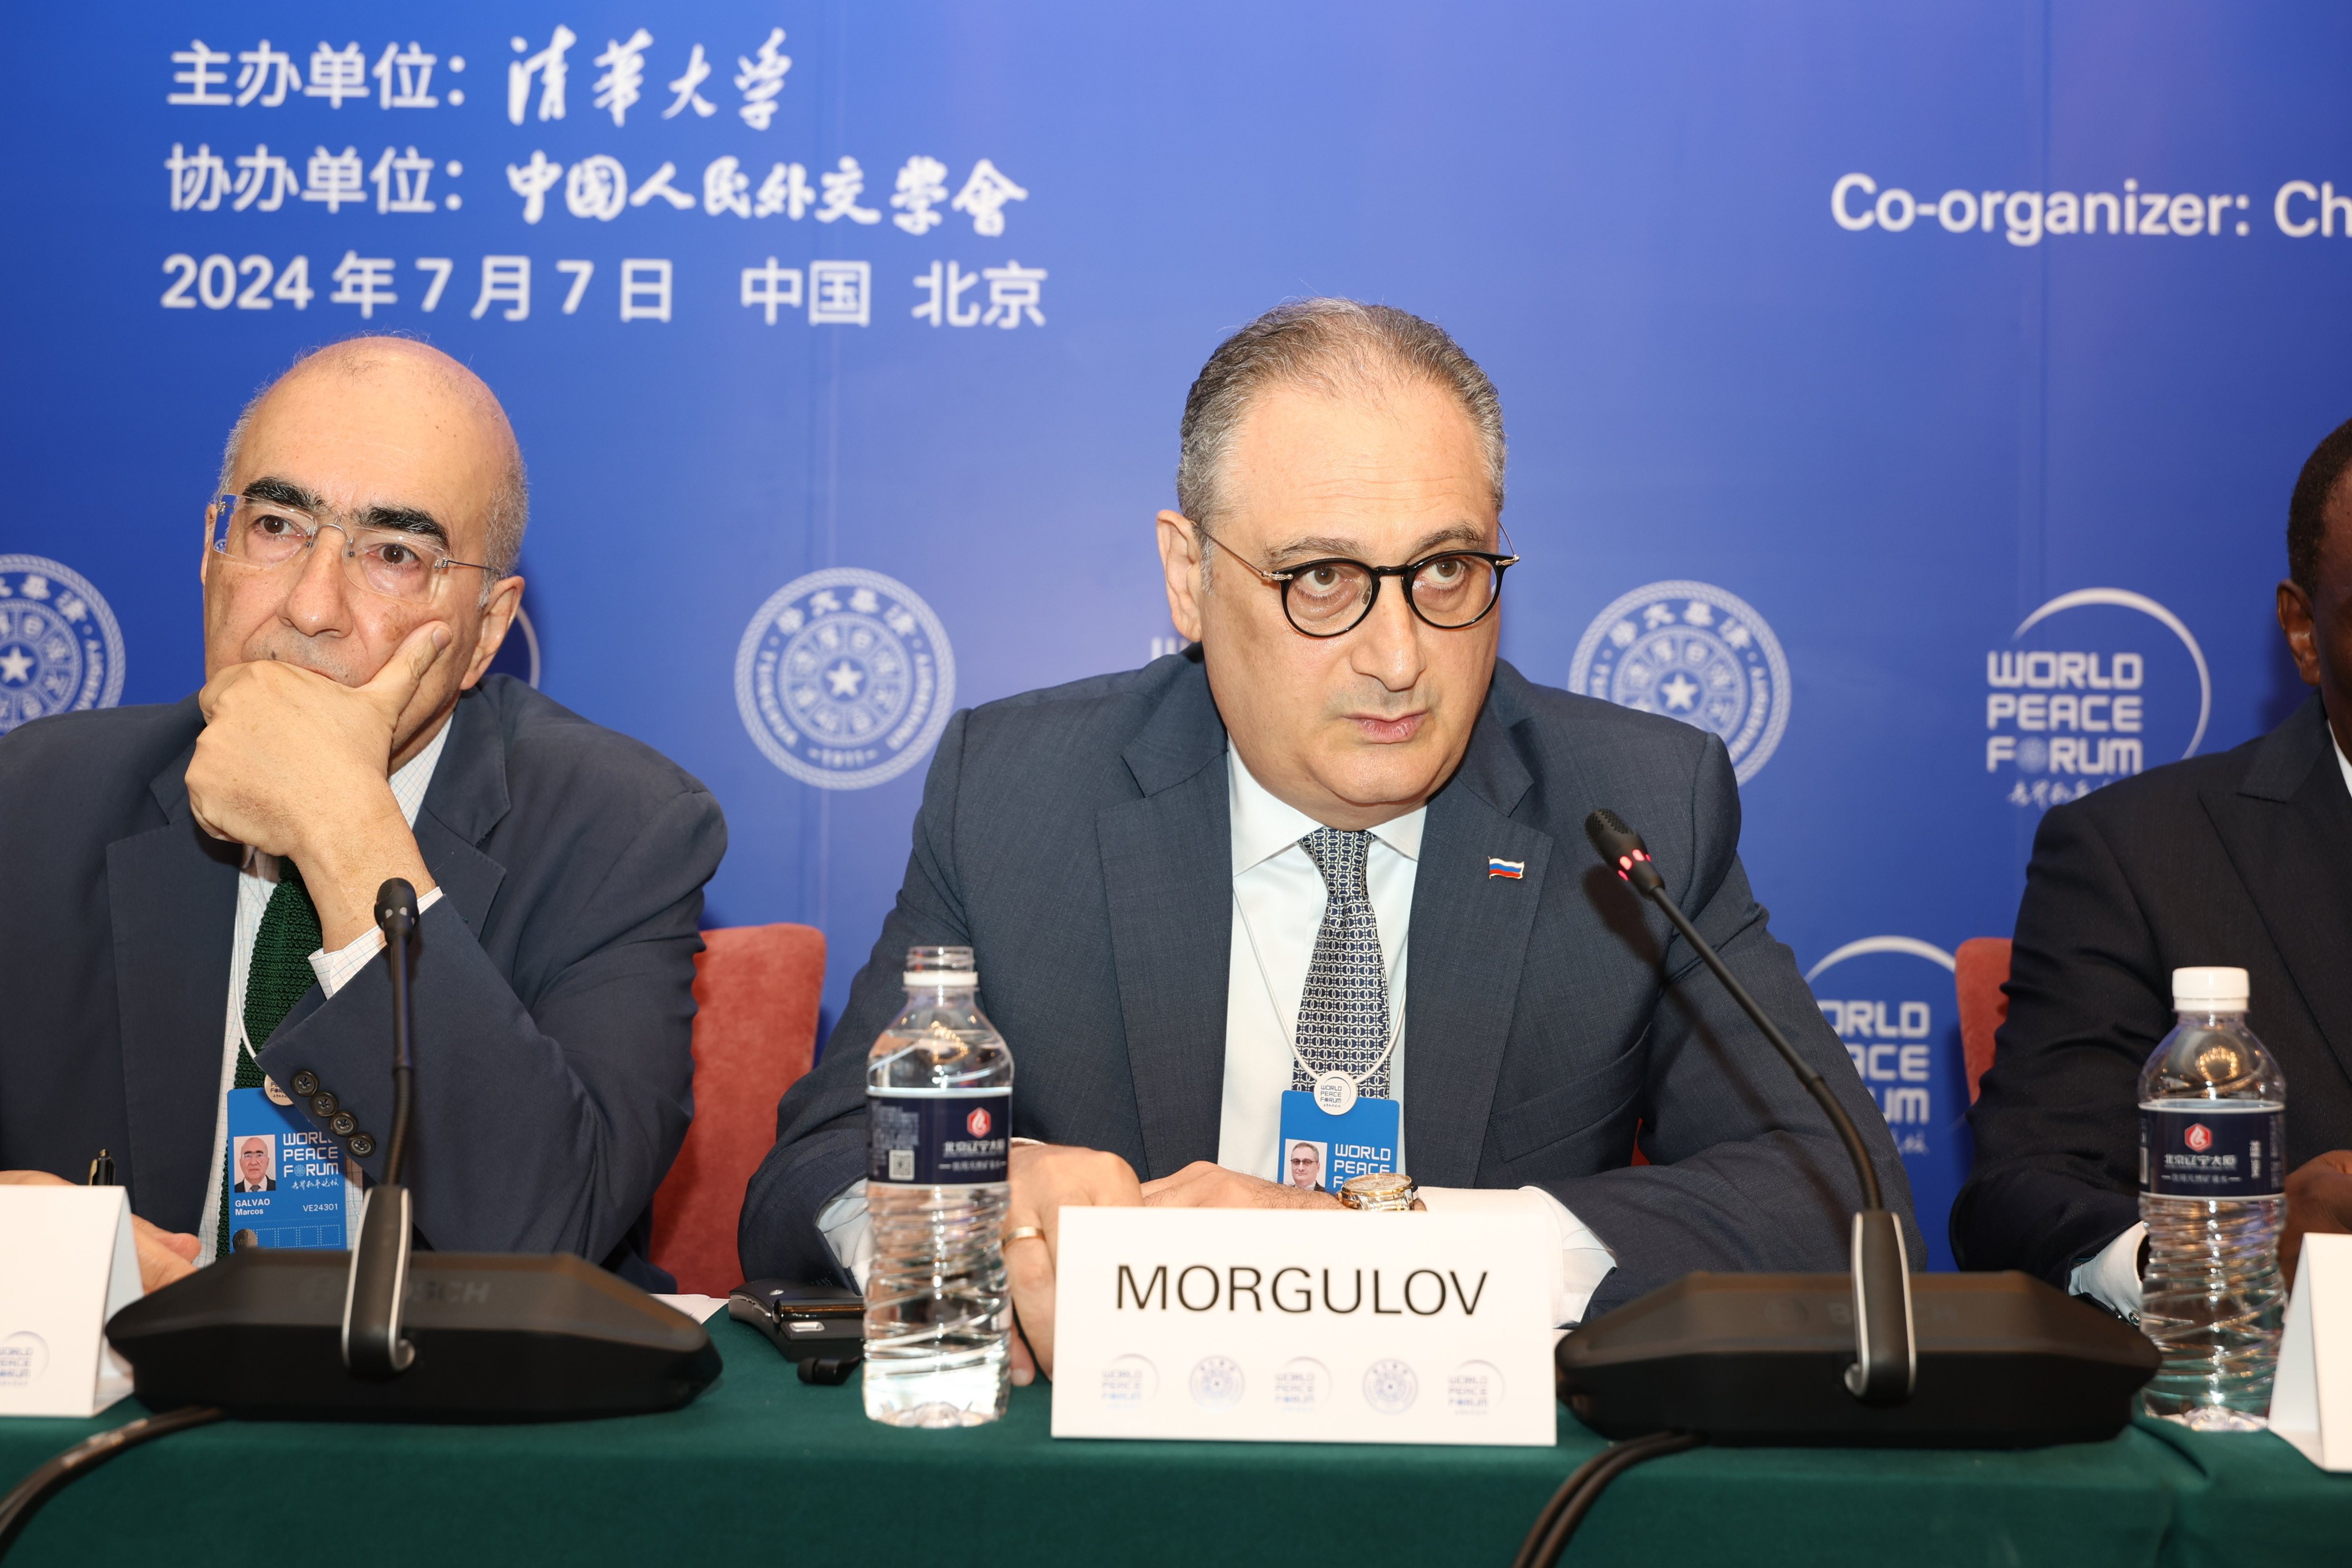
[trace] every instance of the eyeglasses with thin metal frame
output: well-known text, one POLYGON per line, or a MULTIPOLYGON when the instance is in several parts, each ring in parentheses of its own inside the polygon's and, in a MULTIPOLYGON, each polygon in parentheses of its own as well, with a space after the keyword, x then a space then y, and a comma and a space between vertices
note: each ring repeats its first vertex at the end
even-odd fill
POLYGON ((255 570, 272 571, 308 557, 323 529, 331 527, 345 537, 341 559, 348 580, 366 591, 405 603, 430 602, 444 574, 453 566, 489 572, 488 565, 455 560, 432 538, 400 529, 368 526, 348 519, 341 520, 262 498, 229 494, 217 497, 205 509, 209 550, 255 570))
POLYGON ((1521 559, 1518 554, 1454 550, 1438 552, 1402 565, 1379 566, 1345 557, 1318 558, 1274 573, 1258 566, 1203 529, 1200 532, 1269 585, 1279 585, 1286 617, 1300 634, 1318 638, 1336 637, 1354 629, 1369 616, 1378 599, 1383 577, 1404 578, 1407 604, 1419 619, 1437 629, 1465 629, 1483 620, 1498 603, 1503 573, 1521 559))

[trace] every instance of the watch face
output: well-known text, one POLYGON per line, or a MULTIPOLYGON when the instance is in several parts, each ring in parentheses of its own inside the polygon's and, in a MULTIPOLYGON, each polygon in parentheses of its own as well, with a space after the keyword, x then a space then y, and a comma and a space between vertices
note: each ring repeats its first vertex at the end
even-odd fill
POLYGON ((1351 1178, 1344 1184, 1344 1191, 1362 1200, 1376 1202, 1401 1197, 1414 1187, 1411 1177, 1402 1173, 1383 1172, 1367 1173, 1351 1178))

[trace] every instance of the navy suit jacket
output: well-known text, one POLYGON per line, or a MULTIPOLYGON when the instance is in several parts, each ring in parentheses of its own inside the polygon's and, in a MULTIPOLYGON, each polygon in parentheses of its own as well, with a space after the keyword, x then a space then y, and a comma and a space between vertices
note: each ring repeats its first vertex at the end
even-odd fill
POLYGON ((2352 1142, 2352 805, 2316 695, 2270 734, 2223 753, 2167 764, 2047 812, 2038 830, 2014 934, 2007 1018, 1970 1118, 1978 1153, 1950 1216, 1952 1245, 1963 1268, 2022 1269, 2063 1287, 2073 1268, 2138 1221, 2137 1075, 2172 1024, 2171 969, 2233 965, 2250 973, 2249 1026, 2277 1058, 2287 1082, 2286 1152, 2289 1169, 2352 1142))
MULTIPOLYGON (((460 700, 414 832, 443 897, 423 918, 412 987, 417 1097, 407 1173, 421 1237, 444 1250, 571 1251, 661 1289, 668 1278, 646 1262, 652 1196, 682 1142, 690 1117, 692 988, 703 888, 725 850, 720 808, 699 783, 646 746, 586 721, 511 678, 493 675, 460 700)), ((241 847, 214 841, 193 823, 184 776, 204 721, 193 698, 178 704, 64 714, 21 726, 0 742, 0 1168, 40 1168, 79 1182, 100 1146, 110 1149, 135 1213, 169 1230, 193 1231, 221 1173, 213 1160, 241 847)), ((380 1179, 391 1112, 390 980, 380 960, 328 999, 314 984, 258 1051, 261 1068, 282 1086, 308 1068, 378 1142, 361 1166, 380 1179)))
MULTIPOLYGON (((1679 937, 1589 848, 1580 825, 1594 807, 1611 806, 1643 833, 1674 894, 1864 1129, 1890 1204, 1908 1218, 1908 1185, 1883 1120, 1750 891, 1737 855, 1740 802, 1722 742, 1693 727, 1532 684, 1499 663, 1461 767, 1428 805, 1409 935, 1403 1103, 1406 1160, 1418 1181, 1433 1186, 1545 1187, 1598 1232, 1620 1261, 1590 1306, 1596 1314, 1691 1270, 1843 1269, 1858 1189, 1843 1147, 1818 1107, 1679 937), (1490 856, 1526 863, 1521 879, 1489 877, 1490 856), (1628 1169, 1638 1122, 1649 1167, 1628 1169)), ((903 1005, 898 977, 910 945, 975 947, 984 1009, 1013 1049, 1013 1132, 1119 1152, 1148 1180, 1217 1156, 1233 910, 1225 734, 1200 662, 1171 655, 1147 668, 989 704, 951 720, 930 768, 904 886, 818 1067, 782 1099, 777 1143, 749 1186, 739 1240, 746 1274, 821 1279, 839 1272, 814 1220, 825 1202, 865 1172, 864 1070, 868 1047, 903 1005)))

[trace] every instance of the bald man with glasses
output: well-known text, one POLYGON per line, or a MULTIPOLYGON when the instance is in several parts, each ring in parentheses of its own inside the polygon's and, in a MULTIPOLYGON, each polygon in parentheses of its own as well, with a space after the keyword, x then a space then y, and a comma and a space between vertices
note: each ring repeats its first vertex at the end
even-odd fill
POLYGON ((1057 1215, 1067 1205, 1280 1207, 1370 1206, 1340 1163, 1388 1155, 1381 1201, 1461 1211, 1514 1206, 1545 1216, 1559 1238, 1555 1321, 1574 1323, 1692 1270, 1842 1270, 1858 1190, 1838 1138, 1809 1095, 1675 933, 1591 855, 1580 825, 1595 807, 1615 808, 1645 834, 1675 897, 1848 1108, 1907 1227, 1908 1185, 1883 1120, 1752 895, 1738 859, 1738 790, 1723 742, 1699 729, 1533 684, 1497 657, 1503 578, 1518 559, 1501 526, 1505 440, 1490 381, 1443 330, 1397 310, 1327 299, 1277 308, 1220 346, 1190 392, 1181 434, 1177 509, 1155 520, 1171 619, 1193 646, 1145 667, 958 713, 933 760, 903 887, 820 1065, 779 1106, 779 1141, 749 1187, 740 1240, 746 1274, 862 1280, 871 1260, 864 1076, 868 1048, 901 1005, 901 962, 916 944, 974 949, 983 1006, 1016 1055, 1007 1240, 1017 1383, 1050 1369, 1057 1215), (1386 1142, 1324 1132, 1333 1154, 1321 1184, 1284 1180, 1284 1160, 1318 1110, 1394 1130, 1386 1142))
POLYGON ((0 853, 11 895, 0 904, 0 1183, 77 1179, 104 1146, 129 1190, 151 1289, 229 1248, 230 1110, 236 1090, 255 1089, 343 1149, 354 1187, 380 1173, 391 1117, 389 989, 373 905, 386 879, 404 878, 420 896, 413 988, 418 1103, 407 1179, 422 1238, 440 1250, 571 1251, 658 1289, 669 1287, 648 1259, 651 1199, 689 1122, 691 992, 703 888, 726 847, 720 808, 698 782, 645 746, 585 721, 517 680, 485 674, 518 614, 527 490, 522 455, 490 389, 445 353, 406 340, 358 338, 308 355, 243 411, 202 517, 204 688, 179 704, 58 714, 0 737, 0 853))

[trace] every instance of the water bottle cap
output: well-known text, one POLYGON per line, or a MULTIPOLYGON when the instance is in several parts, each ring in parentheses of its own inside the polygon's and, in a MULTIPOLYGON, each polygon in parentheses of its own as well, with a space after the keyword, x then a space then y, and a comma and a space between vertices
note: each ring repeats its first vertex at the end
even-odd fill
POLYGON ((2176 1012, 2240 1012, 2247 1009, 2250 990, 2248 972, 2241 967, 2184 967, 2171 972, 2176 1012))
POLYGON ((902 985, 908 989, 977 989, 978 974, 976 969, 957 970, 937 969, 918 971, 910 970, 902 972, 902 985))

